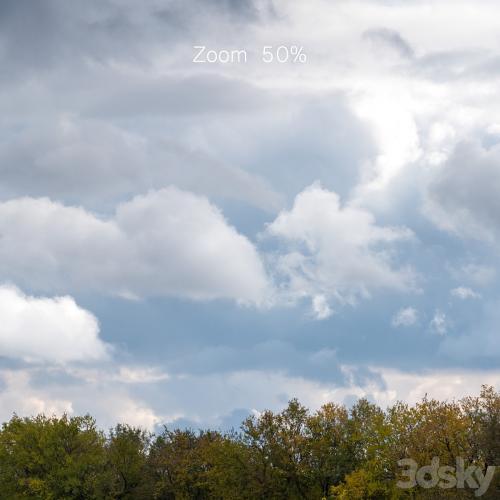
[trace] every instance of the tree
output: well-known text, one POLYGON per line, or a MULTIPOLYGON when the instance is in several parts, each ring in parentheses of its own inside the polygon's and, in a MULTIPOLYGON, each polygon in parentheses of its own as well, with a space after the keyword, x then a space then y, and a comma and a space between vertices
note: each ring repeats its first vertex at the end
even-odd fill
MULTIPOLYGON (((426 489, 418 485, 408 489, 397 488, 397 481, 404 478, 398 460, 411 457, 419 466, 430 465, 435 456, 441 465, 455 466, 456 458, 481 468, 484 474, 490 465, 500 465, 500 394, 490 387, 484 387, 479 396, 448 402, 425 398, 414 406, 399 402, 385 411, 363 398, 349 409, 330 402, 312 414, 296 400, 291 400, 286 408, 278 413, 268 411, 246 418, 239 432, 197 431, 165 428, 157 437, 127 424, 119 424, 106 434, 99 430, 91 417, 14 417, 0 429, 0 499, 17 500, 25 499, 60 500, 86 499, 241 500, 259 499, 272 500, 338 499, 343 500, 457 499, 475 498, 475 487, 460 489, 426 489)), ((500 499, 500 475, 498 471, 482 499, 500 499)))
POLYGON ((66 414, 59 418, 48 418, 41 415, 33 418, 20 418, 15 416, 7 423, 3 424, 0 434, 0 498, 10 499, 23 498, 52 499, 68 500, 73 499, 101 499, 106 497, 106 493, 102 490, 102 475, 106 468, 106 460, 104 450, 105 437, 103 433, 97 430, 94 419, 89 416, 67 418, 66 414))
POLYGON ((284 411, 278 414, 267 411, 257 417, 251 417, 245 420, 242 427, 243 439, 250 451, 250 462, 252 483, 255 493, 263 498, 307 498, 307 493, 313 478, 310 467, 310 449, 306 431, 308 412, 297 400, 292 400, 284 411))
POLYGON ((309 440, 311 467, 314 484, 317 488, 318 496, 326 497, 330 490, 331 486, 339 484, 347 474, 354 470, 356 466, 355 449, 351 436, 348 410, 343 406, 330 403, 325 405, 313 415, 308 418, 307 425, 307 432, 309 440))
POLYGON ((118 424, 115 428, 110 430, 109 437, 106 444, 106 456, 109 469, 110 483, 112 487, 112 497, 118 499, 136 499, 147 498, 151 493, 148 489, 147 475, 148 471, 147 465, 149 444, 151 439, 150 434, 138 428, 135 428, 125 424, 118 424))

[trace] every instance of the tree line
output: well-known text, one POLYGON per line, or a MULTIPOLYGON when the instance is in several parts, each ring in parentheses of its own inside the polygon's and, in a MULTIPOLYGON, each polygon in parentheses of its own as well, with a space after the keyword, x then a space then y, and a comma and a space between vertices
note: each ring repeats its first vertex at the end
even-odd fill
MULTIPOLYGON (((384 410, 363 398, 350 408, 330 402, 313 413, 293 399, 281 413, 268 411, 246 418, 239 429, 230 432, 165 428, 156 435, 126 424, 119 424, 108 432, 100 430, 91 416, 61 417, 38 416, 21 418, 15 415, 3 425, 0 434, 0 499, 7 499, 200 499, 329 499, 353 500, 369 499, 476 498, 478 492, 467 482, 464 488, 426 488, 419 485, 404 489, 398 486, 403 471, 397 461, 403 458, 411 458, 420 465, 429 465, 437 456, 441 464, 455 466, 457 457, 485 472, 491 466, 500 464, 500 393, 493 388, 484 386, 479 396, 449 402, 425 398, 413 406, 400 402, 384 410)), ((500 498, 500 473, 496 472, 483 498, 500 498)))

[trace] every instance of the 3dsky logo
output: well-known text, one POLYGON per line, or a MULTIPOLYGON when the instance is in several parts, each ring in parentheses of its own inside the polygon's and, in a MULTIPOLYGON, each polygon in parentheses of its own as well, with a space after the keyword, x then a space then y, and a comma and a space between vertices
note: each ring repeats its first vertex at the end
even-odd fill
POLYGON ((456 467, 445 465, 440 465, 439 457, 433 457, 431 464, 420 467, 416 461, 410 458, 403 459, 398 461, 398 465, 406 468, 402 471, 402 475, 408 479, 405 481, 398 481, 397 486, 404 489, 408 489, 418 485, 423 488, 428 489, 438 487, 444 489, 449 489, 453 488, 462 489, 466 487, 473 489, 476 497, 482 496, 488 489, 495 472, 496 466, 488 466, 485 473, 479 465, 470 465, 466 468, 464 459, 460 457, 456 457, 456 467))

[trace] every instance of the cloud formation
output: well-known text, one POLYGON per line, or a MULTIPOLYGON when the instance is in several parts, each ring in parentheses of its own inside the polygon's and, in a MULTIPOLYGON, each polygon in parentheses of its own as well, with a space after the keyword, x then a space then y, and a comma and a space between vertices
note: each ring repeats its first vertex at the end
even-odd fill
POLYGON ((392 318, 392 325, 395 327, 399 327, 401 326, 406 327, 414 325, 418 319, 418 313, 416 309, 412 307, 408 307, 399 310, 392 318))
POLYGON ((0 203, 0 277, 19 283, 27 283, 31 287, 46 291, 89 290, 128 297, 163 296, 185 297, 197 300, 224 298, 245 302, 257 303, 265 299, 268 285, 264 267, 256 250, 250 241, 228 224, 220 211, 205 198, 172 187, 139 196, 118 206, 114 218, 102 219, 82 208, 70 207, 45 199, 22 198, 0 203))
POLYGON ((429 324, 431 331, 439 335, 445 335, 447 332, 449 327, 449 323, 448 319, 446 315, 443 311, 436 310, 432 319, 429 324))
POLYGON ((486 148, 477 141, 468 141, 458 144, 453 153, 445 163, 439 167, 432 179, 427 194, 425 213, 442 229, 463 237, 484 240, 490 242, 497 242, 500 235, 500 222, 498 216, 500 209, 500 171, 498 167, 500 160, 500 145, 495 145, 490 148, 486 148))
MULTIPOLYGON (((2 181, 0 188, 0 196, 5 199, 17 196, 50 197, 69 204, 77 204, 109 210, 116 203, 133 193, 142 193, 174 184, 178 187, 213 197, 238 200, 268 211, 273 211, 279 206, 281 198, 263 178, 226 163, 190 144, 183 144, 180 140, 151 137, 94 119, 79 119, 68 116, 60 116, 18 131, 10 136, 10 140, 0 145, 0 174, 2 181)), ((133 96, 124 96, 125 102, 138 100, 133 96)), ((175 97, 175 102, 183 102, 183 98, 175 97)), ((155 100, 163 100, 164 96, 157 96, 155 100)))
POLYGON ((75 303, 74 299, 68 296, 51 298, 27 296, 15 287, 3 284, 0 288, 0 356, 12 358, 19 358, 29 362, 39 362, 64 363, 78 361, 96 361, 108 359, 109 347, 99 337, 99 325, 95 316, 75 303))
POLYGON ((84 362, 67 358, 65 370, 52 371, 49 348, 40 347, 39 364, 20 360, 34 360, 25 330, 5 344, 0 370, 10 365, 30 366, 29 378, 21 369, 0 373, 0 406, 6 419, 12 412, 92 411, 107 426, 123 418, 148 427, 181 418, 214 424, 237 408, 278 407, 295 395, 309 402, 365 396, 382 402, 435 392, 442 398, 461 393, 456 380, 499 381, 473 369, 497 365, 498 283, 500 108, 498 98, 500 12, 497 0, 485 0, 479 9, 471 0, 408 2, 385 0, 354 2, 237 0, 89 0, 85 2, 3 0, 0 6, 0 283, 9 280, 26 292, 6 303, 51 304, 51 324, 68 323, 58 295, 74 295, 77 309, 99 317, 103 338, 116 348, 104 367, 95 357, 85 376, 72 365, 84 362), (192 64, 194 43, 216 50, 238 48, 249 50, 247 64, 192 64), (303 45, 306 64, 262 64, 262 46, 303 45), (414 371, 383 377, 362 368, 372 364, 414 371), (351 388, 342 375, 339 359, 360 367, 351 388), (390 326, 391 319, 401 327, 415 320, 419 320, 398 336, 390 326), (239 303, 276 305, 271 308, 237 307, 239 303), (442 371, 451 366, 455 370, 448 378, 442 371), (307 188, 317 178, 322 184, 307 188))
POLYGON ((342 205, 336 193, 326 190, 317 182, 298 194, 291 209, 282 211, 266 229, 266 234, 276 238, 285 245, 286 251, 276 257, 277 273, 285 277, 288 283, 287 288, 291 298, 311 297, 317 316, 326 316, 323 296, 339 304, 354 303, 360 298, 367 298, 374 290, 385 289, 406 292, 414 289, 416 276, 410 268, 399 267, 394 261, 394 244, 412 239, 412 232, 405 228, 378 226, 374 217, 369 211, 347 205, 342 205))
POLYGON ((480 298, 480 294, 479 294, 470 288, 468 287, 460 286, 456 288, 455 288, 450 291, 450 293, 453 297, 458 298, 462 300, 471 299, 475 299, 480 298))

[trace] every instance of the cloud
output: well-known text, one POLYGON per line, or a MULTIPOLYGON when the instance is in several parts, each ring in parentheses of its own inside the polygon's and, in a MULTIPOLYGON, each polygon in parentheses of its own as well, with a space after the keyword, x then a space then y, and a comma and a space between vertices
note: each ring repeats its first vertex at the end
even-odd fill
POLYGON ((143 368, 143 367, 136 368, 138 367, 120 366, 117 376, 115 375, 116 380, 125 383, 135 384, 138 383, 150 383, 168 379, 169 375, 161 371, 156 368, 150 367, 143 368))
POLYGON ((82 66, 90 62, 99 64, 130 63, 145 65, 159 52, 172 51, 176 44, 188 37, 204 35, 208 37, 221 26, 241 32, 244 27, 272 17, 273 11, 271 2, 266 0, 211 0, 207 1, 193 0, 189 1, 175 0, 160 3, 154 0, 145 0, 139 4, 128 0, 118 3, 108 0, 92 0, 70 8, 65 1, 55 0, 35 4, 6 0, 2 0, 0 7, 0 41, 3 49, 0 53, 0 62, 11 69, 8 75, 2 74, 2 79, 21 75, 25 72, 37 73, 56 69, 63 65, 81 71, 82 66))
POLYGON ((212 422, 238 408, 279 407, 287 396, 315 394, 314 400, 366 395, 379 401, 391 401, 416 389, 423 396, 429 387, 442 395, 458 391, 455 380, 468 381, 468 375, 446 378, 447 389, 439 393, 441 372, 407 379, 395 387, 366 381, 347 388, 338 372, 338 359, 365 365, 374 362, 411 369, 448 364, 496 363, 498 315, 485 326, 478 309, 499 290, 495 278, 498 261, 495 248, 481 243, 498 240, 497 169, 498 157, 498 3, 489 0, 478 10, 471 1, 422 4, 392 0, 373 2, 276 2, 276 16, 267 0, 173 0, 169 1, 91 0, 74 5, 64 1, 28 2, 0 1, 0 89, 0 283, 9 278, 29 294, 81 296, 102 322, 102 335, 125 350, 113 353, 114 372, 98 372, 65 387, 66 374, 49 376, 41 366, 29 384, 5 380, 8 395, 0 401, 2 410, 92 412, 106 425, 134 415, 147 426, 178 416, 212 422), (415 273, 405 266, 407 262, 420 271, 428 290, 418 300, 418 320, 429 332, 421 335, 395 335, 388 323, 402 304, 398 295, 414 288, 415 273), (194 43, 213 48, 247 48, 247 64, 192 65, 194 43), (304 46, 308 64, 263 65, 259 53, 263 45, 279 46, 284 41, 304 46), (234 301, 261 303, 268 294, 270 274, 276 283, 275 303, 311 302, 311 310, 305 316, 300 308, 256 314, 253 308, 235 307, 234 301), (249 239, 316 178, 324 188, 305 192, 273 223, 278 233, 262 242, 260 255, 249 239), (449 290, 463 287, 480 292, 485 300, 456 302, 449 290), (442 300, 454 302, 435 317, 432 329, 447 329, 447 335, 430 335, 429 321, 442 300), (389 225, 412 227, 418 235, 418 243, 404 244, 409 232, 389 225), (429 219, 451 234, 480 241, 463 241, 435 230, 429 219), (194 299, 228 298, 209 305, 170 297, 194 299), (135 365, 146 360, 162 365, 156 370, 135 365), (422 191, 426 196, 426 220, 420 213, 422 191), (132 359, 131 367, 120 368, 122 355, 132 359), (143 299, 133 303, 103 293, 143 299), (328 321, 301 321, 307 316, 328 321), (213 205, 223 207, 225 219, 213 205), (356 310, 341 306, 358 303, 356 310))
POLYGON ((238 119, 235 115, 224 122, 219 119, 211 119, 202 129, 202 139, 218 156, 230 158, 232 163, 261 176, 286 195, 288 202, 292 201, 296 194, 319 178, 325 188, 333 190, 341 196, 347 196, 359 180, 362 167, 377 154, 375 142, 368 124, 363 122, 356 116, 345 94, 329 90, 320 92, 307 89, 290 91, 286 89, 278 93, 272 89, 268 89, 273 105, 257 113, 248 113, 238 119))
POLYGON ((500 145, 495 145, 487 150, 477 141, 468 140, 458 144, 450 157, 435 173, 429 185, 424 209, 427 216, 440 228, 462 237, 495 242, 500 234, 500 224, 498 216, 500 209, 500 170, 498 166, 500 159, 500 145))
MULTIPOLYGON (((482 384, 499 385, 500 372, 496 370, 437 369, 414 373, 380 367, 370 367, 371 376, 363 379, 354 378, 346 381, 329 383, 315 381, 299 376, 288 376, 283 373, 263 370, 238 370, 230 373, 199 376, 190 375, 163 383, 140 388, 156 403, 150 408, 131 394, 126 395, 118 386, 107 384, 99 380, 82 388, 79 393, 74 391, 74 386, 47 388, 37 395, 39 399, 64 401, 77 411, 83 406, 97 409, 91 413, 99 415, 98 422, 111 425, 122 418, 134 405, 142 410, 136 414, 135 424, 144 425, 170 422, 174 427, 181 417, 200 427, 220 425, 236 408, 254 408, 253 412, 268 409, 278 411, 285 407, 289 399, 296 396, 303 403, 313 410, 328 402, 351 404, 354 400, 364 397, 384 407, 402 400, 412 404, 426 396, 449 400, 478 393, 482 384), (90 396, 96 393, 103 397, 97 399, 90 396)), ((356 371, 356 367, 345 365, 344 372, 356 371)), ((23 390, 28 394, 37 393, 27 385, 23 390)), ((133 411, 129 416, 133 418, 133 411)))
POLYGON ((462 300, 479 298, 482 296, 470 288, 461 286, 451 290, 450 293, 453 297, 458 298, 462 300))
POLYGON ((467 262, 457 268, 453 267, 450 267, 449 271, 454 278, 458 280, 463 280, 479 287, 484 287, 492 284, 495 280, 497 272, 494 267, 479 264, 475 262, 467 262))
POLYGON ((313 314, 316 319, 321 320, 325 319, 329 317, 334 313, 330 306, 326 297, 320 294, 321 295, 315 295, 312 299, 312 304, 313 314))
POLYGON ((2 387, 0 391, 0 419, 3 421, 10 419, 14 413, 25 416, 43 413, 47 415, 60 415, 64 413, 73 414, 72 398, 70 394, 59 396, 52 394, 48 394, 47 390, 40 390, 34 389, 31 385, 31 378, 29 370, 2 370, 0 373, 0 380, 2 383, 2 387))
POLYGON ((440 310, 436 310, 432 319, 429 325, 432 331, 440 335, 443 335, 447 333, 449 324, 446 314, 440 310))
POLYGON ((109 347, 99 339, 99 326, 96 318, 89 312, 79 307, 72 298, 67 296, 51 298, 27 296, 15 287, 3 284, 0 288, 0 356, 22 359, 26 361, 39 361, 59 363, 64 363, 76 361, 93 361, 107 359, 109 347))
POLYGON ((68 207, 45 198, 39 199, 25 198, 12 200, 0 204, 0 277, 41 290, 90 290, 129 297, 162 296, 186 297, 197 300, 224 298, 256 303, 265 299, 268 283, 262 262, 252 243, 228 224, 220 211, 205 198, 171 187, 139 196, 118 206, 114 218, 102 219, 80 208, 68 207))
MULTIPOLYGON (((11 370, 0 370, 0 379, 2 386, 0 393, 0 420, 11 418, 13 410, 24 416, 41 412, 48 414, 81 414, 88 412, 95 416, 100 427, 106 429, 121 421, 153 430, 158 424, 169 423, 171 427, 186 421, 197 427, 224 425, 228 415, 241 408, 253 408, 248 414, 268 409, 279 411, 285 407, 289 399, 296 397, 313 411, 328 402, 351 404, 357 399, 365 397, 383 407, 403 401, 413 404, 425 396, 448 400, 478 393, 482 384, 497 386, 500 382, 500 372, 496 370, 438 369, 412 373, 375 366, 369 368, 371 376, 361 379, 355 377, 346 381, 325 383, 269 370, 237 370, 230 373, 205 375, 191 375, 140 385, 136 395, 129 384, 123 385, 99 372, 93 377, 86 380, 75 379, 65 385, 61 379, 54 379, 51 383, 37 384, 37 379, 41 373, 39 369, 11 370), (144 398, 151 400, 150 406, 144 402, 144 398)), ((346 375, 358 369, 354 366, 343 366, 346 375)), ((239 424, 232 419, 230 425, 239 424)))
POLYGON ((474 366, 487 367, 494 367, 498 366, 498 358, 500 354, 500 349, 498 341, 498 327, 500 318, 499 309, 500 301, 496 298, 493 300, 487 300, 480 303, 481 308, 480 312, 476 311, 472 322, 462 328, 458 329, 454 335, 447 336, 440 347, 441 352, 452 359, 459 362, 463 366, 466 362, 474 366))
POLYGON ((398 327, 402 326, 406 327, 414 325, 418 319, 418 313, 416 309, 412 307, 408 307, 399 310, 394 316, 391 323, 394 327, 398 327))
MULTIPOLYGON (((125 129, 101 120, 83 119, 63 115, 28 127, 11 134, 9 140, 0 144, 0 174, 2 178, 0 194, 4 199, 19 196, 47 196, 68 203, 108 209, 110 204, 120 201, 131 193, 144 193, 151 189, 159 189, 171 184, 201 194, 239 200, 269 211, 275 211, 281 202, 280 196, 274 192, 263 178, 227 164, 189 144, 173 139, 160 139, 125 129)), ((135 98, 125 98, 125 102, 135 101, 135 98)), ((177 103, 185 99, 175 99, 177 103)))
MULTIPOLYGON (((295 396, 304 404, 314 409, 331 400, 333 391, 338 385, 319 382, 298 376, 289 376, 283 373, 275 371, 253 370, 237 370, 230 373, 195 376, 191 375, 180 378, 173 382, 164 386, 157 386, 152 394, 170 412, 192 422, 198 422, 201 427, 205 425, 217 426, 233 411, 238 408, 256 408, 259 412, 266 409, 279 410, 286 406, 287 402, 295 396)), ((174 419, 173 425, 177 424, 174 419)))
POLYGON ((92 116, 117 118, 131 116, 137 117, 148 116, 157 116, 180 117, 188 115, 198 116, 203 115, 235 114, 245 111, 254 111, 265 108, 271 104, 271 95, 253 84, 241 79, 232 78, 210 73, 185 77, 160 77, 153 78, 149 75, 123 76, 118 89, 108 86, 86 111, 92 116))
MULTIPOLYGON (((342 304, 356 302, 357 298, 368 297, 374 290, 385 289, 409 292, 414 286, 415 274, 410 268, 397 268, 393 261, 392 245, 397 242, 411 239, 412 233, 408 229, 378 226, 371 212, 347 205, 342 206, 336 193, 324 189, 317 183, 312 185, 297 195, 291 210, 281 212, 278 216, 266 229, 266 235, 277 238, 287 250, 276 257, 277 273, 287 279, 287 290, 291 298, 310 297, 314 298, 319 295, 342 304)), ((320 299, 323 309, 325 305, 325 299, 320 299)))
POLYGON ((29 367, 24 369, 12 370, 0 369, 0 381, 3 387, 0 391, 0 420, 4 421, 11 418, 13 412, 25 416, 43 413, 47 415, 60 415, 64 413, 71 415, 79 415, 90 413, 95 417, 100 428, 107 429, 119 423, 126 423, 144 428, 152 431, 156 425, 166 420, 166 416, 160 416, 148 405, 143 402, 140 397, 134 396, 129 389, 129 384, 124 385, 106 377, 110 373, 96 372, 99 376, 89 380, 74 378, 65 381, 65 371, 60 369, 52 373, 53 380, 40 384, 38 380, 47 376, 47 369, 29 367))
POLYGON ((383 407, 393 404, 399 401, 404 401, 410 404, 414 404, 426 397, 430 399, 435 398, 441 400, 451 400, 478 394, 483 384, 497 386, 500 382, 500 371, 496 370, 442 369, 427 370, 416 373, 412 373, 380 367, 372 367, 373 371, 379 373, 386 386, 385 390, 378 389, 371 384, 357 388, 355 393, 360 397, 367 397, 383 407))
POLYGON ((386 46, 396 51, 401 56, 405 58, 412 59, 415 55, 412 47, 397 31, 386 28, 379 28, 377 29, 371 29, 366 31, 363 35, 364 38, 378 45, 386 46))

